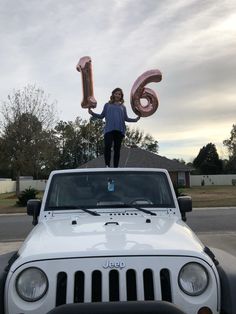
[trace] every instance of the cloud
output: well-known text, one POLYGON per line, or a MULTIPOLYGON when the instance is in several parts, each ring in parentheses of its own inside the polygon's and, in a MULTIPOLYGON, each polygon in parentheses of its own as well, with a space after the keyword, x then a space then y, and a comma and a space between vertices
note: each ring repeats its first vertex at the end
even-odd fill
POLYGON ((80 105, 82 94, 81 78, 75 67, 80 57, 87 55, 92 56, 95 96, 98 101, 97 112, 101 111, 103 105, 109 98, 111 90, 118 85, 124 89, 127 109, 130 116, 134 116, 129 104, 129 94, 135 79, 146 70, 157 68, 163 72, 163 82, 149 85, 159 94, 160 105, 156 114, 139 122, 138 126, 146 132, 156 136, 160 143, 160 151, 173 157, 180 152, 184 157, 186 151, 194 151, 210 141, 220 142, 221 138, 229 136, 231 127, 235 121, 236 111, 235 107, 236 97, 235 91, 236 79, 236 5, 234 0, 199 1, 195 0, 164 1, 148 0, 92 0, 88 1, 78 0, 49 0, 33 1, 19 0, 16 6, 12 1, 3 0, 0 9, 0 28, 1 48, 0 53, 1 75, 0 100, 4 100, 12 89, 21 88, 30 83, 36 84, 50 94, 52 99, 57 99, 61 119, 72 120, 78 115, 88 119, 88 113, 80 105))

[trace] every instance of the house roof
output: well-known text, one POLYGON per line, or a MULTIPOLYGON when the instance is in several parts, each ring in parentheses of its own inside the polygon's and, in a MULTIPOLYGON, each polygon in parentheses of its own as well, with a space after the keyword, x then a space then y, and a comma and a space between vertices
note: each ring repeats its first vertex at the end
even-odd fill
MULTIPOLYGON (((156 168, 162 168, 166 169, 170 172, 189 172, 193 169, 181 163, 176 160, 171 160, 167 158, 145 150, 138 148, 134 148, 122 147, 120 157, 119 167, 133 167, 156 168)), ((97 158, 89 161, 81 166, 81 168, 93 168, 104 167, 104 155, 102 155, 97 158)))

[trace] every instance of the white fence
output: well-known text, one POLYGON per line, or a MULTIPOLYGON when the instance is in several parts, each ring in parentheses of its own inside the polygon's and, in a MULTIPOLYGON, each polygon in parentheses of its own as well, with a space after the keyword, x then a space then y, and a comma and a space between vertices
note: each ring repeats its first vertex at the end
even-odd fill
POLYGON ((7 180, 3 180, 5 181, 0 181, 0 194, 5 193, 9 193, 15 191, 16 191, 16 183, 15 181, 7 180))
POLYGON ((231 185, 236 184, 236 174, 232 175, 190 175, 190 186, 195 186, 208 185, 206 186, 213 185, 231 185))
MULTIPOLYGON (((21 180, 20 183, 20 191, 22 191, 30 187, 35 189, 39 191, 44 191, 45 189, 46 184, 47 180, 21 180)), ((4 180, 2 181, 0 181, 0 194, 5 193, 15 192, 16 190, 16 181, 4 180)))

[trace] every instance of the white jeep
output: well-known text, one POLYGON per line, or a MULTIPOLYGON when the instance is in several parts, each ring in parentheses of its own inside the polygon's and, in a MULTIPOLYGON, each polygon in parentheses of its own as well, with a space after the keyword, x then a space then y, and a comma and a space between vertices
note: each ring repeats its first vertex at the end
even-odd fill
POLYGON ((33 216, 34 228, 25 240, 18 252, 0 256, 0 314, 31 314, 122 313, 197 314, 236 313, 236 258, 219 250, 213 251, 203 245, 197 237, 185 223, 185 213, 192 210, 192 202, 190 197, 176 197, 168 172, 162 169, 120 168, 107 168, 105 169, 84 169, 53 171, 49 178, 42 202, 38 200, 29 200, 27 208, 28 214, 33 216))

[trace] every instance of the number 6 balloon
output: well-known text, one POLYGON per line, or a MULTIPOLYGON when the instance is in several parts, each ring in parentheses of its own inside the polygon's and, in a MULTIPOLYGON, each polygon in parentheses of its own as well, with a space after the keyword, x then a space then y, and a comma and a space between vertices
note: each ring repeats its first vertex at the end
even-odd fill
MULTIPOLYGON (((154 82, 160 82, 162 79, 162 75, 159 70, 155 69, 156 70, 150 70, 145 72, 140 76, 135 81, 131 90, 130 99, 132 110, 138 115, 142 117, 147 117, 153 114, 157 110, 159 102, 156 93, 152 89, 144 87, 149 83, 154 82), (142 97, 147 100, 147 104, 143 105, 141 102, 142 97)), ((86 56, 80 59, 78 64, 76 68, 81 73, 82 77, 83 95, 83 99, 80 105, 84 108, 95 108, 97 103, 94 97, 93 92, 92 66, 91 57, 86 56)))
POLYGON ((157 70, 150 70, 145 72, 140 76, 135 81, 131 90, 130 99, 131 105, 134 112, 142 117, 147 117, 153 114, 157 109, 159 104, 158 99, 156 94, 153 90, 149 88, 145 88, 144 86, 152 82, 160 82, 162 79, 162 75, 160 71, 156 69, 157 70), (142 106, 141 101, 142 98, 144 98, 147 100, 147 104, 142 106))

